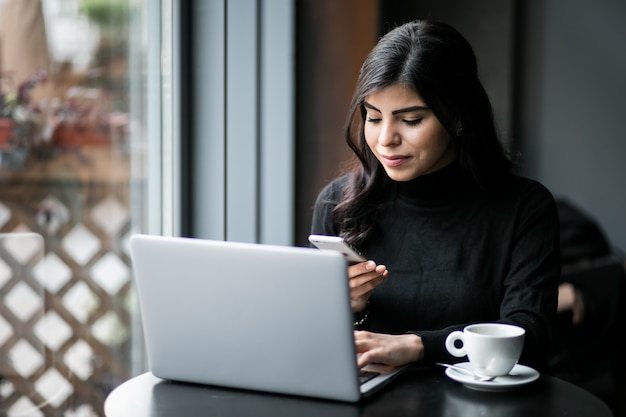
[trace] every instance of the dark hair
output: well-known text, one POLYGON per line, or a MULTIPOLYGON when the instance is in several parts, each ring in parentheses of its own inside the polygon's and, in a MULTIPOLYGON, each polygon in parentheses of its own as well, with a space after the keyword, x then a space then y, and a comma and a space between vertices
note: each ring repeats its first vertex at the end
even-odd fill
POLYGON ((333 220, 339 225, 342 235, 349 241, 358 245, 374 232, 375 227, 374 216, 380 210, 393 183, 367 145, 364 134, 365 109, 363 103, 368 95, 395 84, 401 84, 414 90, 425 102, 456 143, 458 150, 458 163, 464 176, 486 191, 495 190, 512 169, 512 164, 499 140, 489 99, 478 77, 476 58, 470 44, 457 30, 445 23, 422 20, 418 20, 397 27, 385 35, 371 51, 362 66, 355 91, 350 106, 345 128, 345 136, 348 144, 358 158, 344 190, 344 196, 333 212, 333 220), (456 132, 460 123, 462 130, 460 137, 456 132))

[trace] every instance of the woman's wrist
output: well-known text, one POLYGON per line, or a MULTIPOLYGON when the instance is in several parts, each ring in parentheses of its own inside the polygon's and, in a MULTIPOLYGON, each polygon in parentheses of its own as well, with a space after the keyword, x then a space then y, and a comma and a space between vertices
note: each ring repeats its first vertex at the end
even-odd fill
POLYGON ((356 327, 362 326, 367 320, 369 316, 369 301, 368 299, 363 310, 354 312, 354 320, 353 325, 356 327))
POLYGON ((410 349, 412 353, 412 362, 422 362, 424 355, 424 348, 423 343, 421 337, 415 334, 411 334, 408 336, 412 336, 410 340, 411 345, 410 349))

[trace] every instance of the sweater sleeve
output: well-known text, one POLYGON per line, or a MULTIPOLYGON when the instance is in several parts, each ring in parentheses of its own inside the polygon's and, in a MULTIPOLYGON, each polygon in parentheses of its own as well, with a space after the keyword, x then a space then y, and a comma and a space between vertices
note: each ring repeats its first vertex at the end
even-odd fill
MULTIPOLYGON (((510 259, 508 272, 502 279, 503 296, 500 306, 500 322, 518 325, 526 330, 524 348, 520 362, 542 370, 546 369, 552 338, 552 326, 556 318, 558 290, 558 279, 560 270, 558 214, 553 197, 542 185, 532 182, 519 198, 520 203, 515 216, 515 233, 508 249, 510 259)), ((470 322, 462 325, 455 325, 439 330, 413 332, 420 336, 424 345, 424 363, 432 363, 438 361, 459 361, 446 351, 445 342, 447 335, 454 330, 460 330, 470 322)))
POLYGON ((512 251, 509 274, 504 279, 504 296, 500 311, 502 321, 523 327, 526 331, 524 350, 520 362, 532 364, 538 367, 545 368, 551 348, 553 334, 552 327, 556 319, 558 295, 558 284, 560 269, 559 220, 555 202, 551 194, 542 186, 536 183, 521 198, 522 204, 518 217, 517 231, 512 251))

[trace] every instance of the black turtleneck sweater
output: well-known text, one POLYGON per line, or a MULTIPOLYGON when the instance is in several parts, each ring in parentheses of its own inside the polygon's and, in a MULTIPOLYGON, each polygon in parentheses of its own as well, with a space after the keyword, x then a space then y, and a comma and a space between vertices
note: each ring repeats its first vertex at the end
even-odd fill
MULTIPOLYGON (((486 193, 465 179, 455 164, 434 173, 421 176, 411 181, 396 183, 390 200, 377 219, 378 233, 360 249, 366 257, 386 266, 389 272, 387 280, 373 291, 369 304, 369 315, 362 328, 370 331, 394 334, 411 332, 421 336, 424 347, 424 364, 440 361, 459 362, 447 352, 444 345, 447 334, 471 323, 497 321, 519 325, 526 329, 525 346, 520 362, 544 370, 550 348, 551 324, 556 315, 559 268, 559 226, 556 205, 550 192, 539 183, 529 179, 512 176, 504 191, 486 193)), ((341 235, 338 225, 332 223, 330 211, 341 199, 346 176, 335 180, 324 188, 318 197, 313 215, 312 234, 341 235)))

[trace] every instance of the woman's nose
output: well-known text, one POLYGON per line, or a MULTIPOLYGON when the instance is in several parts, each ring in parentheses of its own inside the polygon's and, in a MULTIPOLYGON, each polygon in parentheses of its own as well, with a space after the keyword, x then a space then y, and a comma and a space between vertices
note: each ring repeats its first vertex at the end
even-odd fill
POLYGON ((393 124, 387 123, 383 123, 382 127, 380 131, 379 140, 379 144, 382 146, 390 146, 397 145, 400 141, 400 136, 396 129, 394 128, 393 124))

